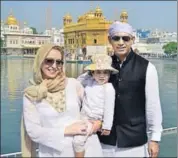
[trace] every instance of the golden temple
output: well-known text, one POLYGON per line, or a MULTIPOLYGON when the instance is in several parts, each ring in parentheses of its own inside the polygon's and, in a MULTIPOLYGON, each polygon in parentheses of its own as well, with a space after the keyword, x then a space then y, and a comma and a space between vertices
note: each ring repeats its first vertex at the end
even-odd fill
MULTIPOLYGON (((74 55, 75 54, 77 49, 82 49, 82 53, 83 51, 83 47, 85 50, 86 46, 106 46, 107 50, 107 52, 112 52, 112 49, 108 41, 108 29, 110 25, 114 21, 107 20, 104 16, 102 9, 99 6, 94 9, 92 9, 82 15, 78 17, 77 22, 73 22, 73 18, 72 17, 69 13, 64 16, 63 19, 63 25, 64 41, 65 49, 70 53, 74 55)), ((7 25, 19 25, 19 23, 12 13, 12 8, 7 19, 5 23, 7 25)), ((127 11, 123 10, 120 15, 120 21, 122 22, 126 22, 127 24, 128 16, 127 11)), ((23 26, 25 26, 28 24, 24 21, 23 26)), ((1 20, 1 24, 3 23, 1 20)))
MULTIPOLYGON (((96 9, 95 10, 91 10, 83 15, 78 17, 77 23, 72 21, 72 17, 69 13, 63 17, 64 33, 65 48, 71 53, 75 53, 76 49, 79 48, 84 48, 87 46, 108 46, 108 50, 110 50, 109 46, 108 37, 108 29, 112 21, 106 20, 100 7, 96 7, 96 9)), ((127 12, 125 10, 121 13, 120 17, 120 21, 123 22, 127 22, 128 16, 127 12)))

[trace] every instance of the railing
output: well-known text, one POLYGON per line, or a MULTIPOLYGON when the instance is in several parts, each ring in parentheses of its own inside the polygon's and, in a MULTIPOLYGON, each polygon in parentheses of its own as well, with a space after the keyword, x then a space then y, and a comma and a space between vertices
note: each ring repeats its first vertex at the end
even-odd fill
MULTIPOLYGON (((16 152, 12 153, 4 154, 0 156, 1 158, 14 157, 21 157, 22 153, 20 152, 16 152)), ((36 154, 38 154, 38 148, 36 151, 36 154)))
MULTIPOLYGON (((171 134, 177 131, 177 127, 173 127, 169 128, 163 129, 162 135, 171 134)), ((150 132, 147 133, 150 134, 150 132)))
MULTIPOLYGON (((1 158, 10 157, 21 157, 21 152, 14 152, 16 153, 12 153, 4 154, 0 156, 1 158)), ((170 134, 171 134, 177 131, 177 127, 171 127, 173 128, 169 128, 163 129, 163 135, 170 134)), ((37 152, 38 154, 38 149, 37 152)))
POLYGON ((14 153, 10 153, 1 155, 0 157, 4 157, 2 158, 9 157, 21 157, 21 152, 16 152, 14 153))
POLYGON ((177 131, 177 127, 173 127, 171 128, 167 128, 163 130, 163 135, 170 134, 173 132, 176 132, 177 131))

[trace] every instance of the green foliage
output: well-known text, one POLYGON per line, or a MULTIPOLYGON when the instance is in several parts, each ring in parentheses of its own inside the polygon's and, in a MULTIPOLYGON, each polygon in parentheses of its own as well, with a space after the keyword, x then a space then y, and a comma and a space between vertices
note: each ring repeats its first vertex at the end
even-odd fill
POLYGON ((167 44, 163 46, 164 52, 165 53, 168 55, 175 54, 177 53, 177 47, 178 43, 176 42, 171 42, 167 43, 167 44))
POLYGON ((3 41, 0 37, 0 44, 2 48, 3 46, 3 41))

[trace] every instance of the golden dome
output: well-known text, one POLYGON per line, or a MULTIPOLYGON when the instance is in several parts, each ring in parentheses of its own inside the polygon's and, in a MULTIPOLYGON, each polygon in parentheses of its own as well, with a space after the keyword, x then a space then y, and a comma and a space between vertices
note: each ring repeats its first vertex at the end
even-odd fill
POLYGON ((120 17, 120 21, 124 23, 127 23, 128 19, 128 15, 127 10, 126 12, 125 10, 121 12, 120 17))
POLYGON ((93 12, 91 11, 88 13, 87 13, 86 17, 89 18, 94 18, 95 16, 93 12))
POLYGON ((128 15, 127 11, 123 10, 125 11, 122 11, 120 16, 123 17, 128 17, 128 15))
POLYGON ((96 9, 96 13, 102 13, 102 11, 100 7, 97 7, 96 9))
POLYGON ((64 19, 72 19, 71 15, 68 13, 68 14, 64 16, 64 19))
POLYGON ((13 15, 12 12, 12 8, 9 15, 10 16, 8 16, 6 24, 9 25, 18 25, 18 23, 16 19, 13 15))

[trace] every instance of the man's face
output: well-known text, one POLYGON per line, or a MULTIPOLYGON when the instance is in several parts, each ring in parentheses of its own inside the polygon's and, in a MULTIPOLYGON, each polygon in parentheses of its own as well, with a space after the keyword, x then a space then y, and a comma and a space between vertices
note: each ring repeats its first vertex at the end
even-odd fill
POLYGON ((117 56, 123 56, 127 55, 130 51, 132 45, 135 39, 134 38, 134 37, 127 33, 121 32, 119 33, 115 33, 111 38, 110 36, 108 37, 109 41, 113 48, 114 52, 117 56))

